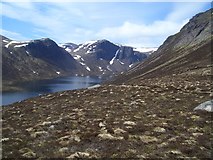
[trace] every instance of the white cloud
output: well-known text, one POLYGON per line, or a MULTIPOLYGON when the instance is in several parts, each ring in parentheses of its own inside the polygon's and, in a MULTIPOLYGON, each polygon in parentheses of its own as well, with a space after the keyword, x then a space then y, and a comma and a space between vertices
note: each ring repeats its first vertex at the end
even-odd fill
POLYGON ((191 17, 200 12, 205 4, 197 3, 176 3, 173 10, 164 20, 157 20, 149 24, 136 23, 132 23, 128 21, 124 22, 121 26, 109 27, 104 28, 99 31, 96 35, 98 36, 96 37, 104 37, 113 41, 117 41, 121 42, 121 40, 123 44, 130 45, 137 47, 159 47, 167 37, 176 33, 188 22, 191 17))
MULTIPOLYGON (((171 21, 176 21, 176 22, 184 20, 182 19, 187 19, 190 14, 192 16, 198 13, 202 10, 203 6, 207 4, 205 3, 201 3, 193 2, 195 3, 190 3, 184 2, 186 3, 174 3, 174 5, 173 12, 169 14, 166 18, 166 20, 171 21)), ((209 4, 210 6, 210 3, 209 4)))
POLYGON ((149 37, 163 36, 169 34, 171 34, 179 30, 180 28, 183 24, 183 22, 180 24, 175 22, 167 21, 156 21, 151 24, 147 25, 143 24, 137 24, 129 22, 125 22, 122 26, 107 28, 102 29, 98 34, 98 35, 103 36, 109 36, 113 38, 120 37, 125 38, 132 38, 140 36, 146 36, 144 37, 151 36, 149 37))
POLYGON ((156 21, 151 24, 147 25, 143 24, 138 24, 127 22, 126 22, 121 26, 109 28, 106 28, 102 29, 98 34, 97 32, 97 37, 104 37, 108 39, 110 39, 114 41, 118 41, 123 40, 123 44, 124 43, 128 45, 133 45, 137 47, 147 46, 150 47, 157 47, 170 35, 175 33, 179 31, 181 27, 185 24, 187 20, 183 20, 182 22, 178 23, 173 21, 169 21, 165 20, 166 21, 156 21))
MULTIPOLYGON (((120 22, 120 25, 115 25, 114 22, 111 17, 101 14, 106 10, 94 10, 95 7, 90 8, 89 6, 80 7, 75 4, 77 3, 48 3, 41 8, 38 3, 33 3, 33 1, 28 0, 27 3, 19 3, 21 2, 13 3, 2 3, 3 10, 1 14, 4 16, 21 21, 27 22, 33 25, 34 27, 32 31, 36 38, 39 38, 41 34, 43 38, 44 37, 48 37, 59 42, 68 42, 81 43, 85 41, 99 39, 108 39, 114 42, 129 45, 140 47, 155 47, 160 45, 170 35, 175 33, 179 31, 182 26, 187 22, 189 18, 200 11, 203 7, 200 3, 194 4, 196 3, 186 5, 182 3, 179 4, 175 3, 173 10, 170 14, 166 16, 164 20, 156 20, 148 24, 142 23, 141 21, 135 22, 137 21, 132 22, 131 19, 127 19, 120 22), (104 19, 104 22, 109 22, 109 24, 99 25, 101 26, 97 27, 99 22, 103 22, 104 19), (114 25, 114 27, 108 27, 114 25)), ((21 37, 21 35, 14 34, 8 37, 14 38, 21 37)), ((110 13, 111 8, 104 8, 110 13)), ((4 35, 10 35, 8 33, 4 35)))

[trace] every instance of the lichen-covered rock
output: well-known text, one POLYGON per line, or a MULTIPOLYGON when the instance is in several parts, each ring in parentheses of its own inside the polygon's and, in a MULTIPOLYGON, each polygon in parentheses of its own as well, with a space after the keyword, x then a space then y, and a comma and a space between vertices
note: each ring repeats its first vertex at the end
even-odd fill
POLYGON ((62 137, 61 137, 57 140, 59 143, 60 144, 63 146, 66 146, 71 143, 76 142, 80 142, 81 140, 79 136, 75 135, 67 135, 62 137))
POLYGON ((36 158, 36 153, 32 152, 26 152, 28 153, 24 153, 22 156, 25 158, 36 158))
POLYGON ((124 125, 136 125, 136 123, 132 121, 126 121, 125 120, 124 125))
POLYGON ((21 155, 25 158, 36 158, 36 153, 34 153, 31 149, 27 148, 23 148, 18 151, 23 154, 21 155))
POLYGON ((159 141, 158 140, 156 137, 143 135, 144 136, 140 136, 140 140, 145 143, 151 143, 159 141))
POLYGON ((157 127, 153 129, 155 130, 153 131, 161 133, 165 133, 167 131, 165 129, 160 127, 157 127))
POLYGON ((67 157, 68 159, 81 158, 89 158, 90 156, 90 154, 86 152, 77 152, 67 157))
POLYGON ((1 138, 1 142, 5 142, 11 140, 8 138, 1 138))
POLYGON ((114 133, 120 135, 118 134, 122 134, 126 133, 126 131, 122 129, 118 128, 117 127, 114 131, 114 133))
POLYGON ((105 139, 112 140, 122 140, 123 138, 124 137, 119 137, 121 136, 117 137, 110 135, 112 134, 107 133, 103 134, 105 133, 101 134, 99 134, 98 137, 100 137, 102 139, 107 140, 105 139))

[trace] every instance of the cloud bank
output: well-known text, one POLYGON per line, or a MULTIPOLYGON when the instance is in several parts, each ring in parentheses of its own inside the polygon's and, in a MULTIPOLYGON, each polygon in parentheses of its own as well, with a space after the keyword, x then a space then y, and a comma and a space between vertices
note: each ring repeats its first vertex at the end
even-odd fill
POLYGON ((31 39, 44 37, 48 37, 58 42, 68 42, 81 43, 85 41, 99 39, 108 39, 116 43, 117 43, 139 47, 159 47, 167 37, 178 32, 185 23, 194 15, 204 10, 207 4, 208 3, 172 3, 168 5, 172 8, 167 13, 162 16, 160 12, 156 12, 156 16, 152 13, 156 11, 150 3, 150 11, 154 16, 149 19, 147 14, 149 21, 146 20, 147 8, 143 8, 143 3, 138 3, 144 11, 141 11, 141 15, 138 15, 139 12, 134 11, 134 8, 130 9, 127 7, 132 7, 130 2, 127 6, 125 3, 90 3, 90 5, 83 3, 35 3, 31 1, 27 1, 23 3, 19 2, 6 3, 2 2, 2 11, 1 16, 14 20, 27 23, 32 30, 30 35, 25 35, 16 30, 15 25, 12 31, 4 27, 4 20, 3 23, 2 34, 11 38, 23 40, 24 39, 31 39), (146 18, 136 18, 142 15, 146 18))

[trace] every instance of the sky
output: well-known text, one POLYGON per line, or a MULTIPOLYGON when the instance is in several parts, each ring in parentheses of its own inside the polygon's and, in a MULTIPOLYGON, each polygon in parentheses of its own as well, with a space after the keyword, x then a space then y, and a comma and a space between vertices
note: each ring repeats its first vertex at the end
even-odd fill
POLYGON ((50 38, 59 43, 65 43, 70 42, 78 44, 91 40, 106 39, 118 44, 126 45, 136 47, 159 47, 165 40, 169 36, 176 33, 196 14, 207 10, 211 8, 210 2, 68 2, 67 0, 62 2, 50 0, 46 1, 46 2, 25 0, 19 1, 2 0, 0 3, 1 10, 0 14, 2 23, 0 30, 1 34, 11 39, 20 41, 44 38, 50 38))

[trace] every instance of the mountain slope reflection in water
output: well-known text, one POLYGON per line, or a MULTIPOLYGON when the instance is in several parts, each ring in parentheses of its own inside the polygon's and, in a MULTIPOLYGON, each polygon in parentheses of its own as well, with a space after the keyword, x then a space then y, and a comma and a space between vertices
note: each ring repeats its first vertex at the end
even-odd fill
POLYGON ((51 93, 61 91, 78 89, 85 88, 98 84, 101 82, 101 79, 97 77, 88 77, 90 76, 84 77, 80 77, 74 76, 76 77, 70 76, 72 77, 65 77, 47 80, 43 80, 27 82, 18 84, 18 86, 22 87, 24 90, 25 91, 9 92, 3 92, 2 95, 2 105, 5 105, 20 101, 28 98, 38 96, 42 94, 51 93))

